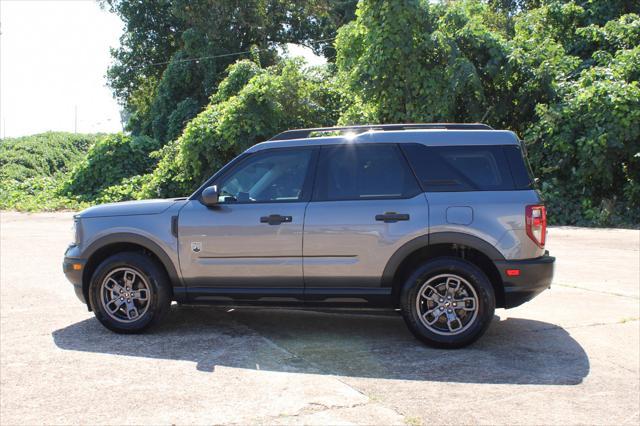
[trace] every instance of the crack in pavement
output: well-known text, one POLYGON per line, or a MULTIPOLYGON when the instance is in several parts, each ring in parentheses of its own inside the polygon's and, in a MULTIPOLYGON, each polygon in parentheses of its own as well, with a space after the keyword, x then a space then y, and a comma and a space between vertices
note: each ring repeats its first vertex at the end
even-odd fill
POLYGON ((364 406, 368 405, 371 402, 369 401, 347 405, 329 405, 316 402, 311 402, 306 405, 295 413, 293 414, 285 414, 277 416, 270 416, 270 418, 282 418, 299 417, 303 415, 308 415, 322 412, 331 410, 342 409, 350 409, 364 406))
POLYGON ((640 299, 640 296, 637 296, 619 293, 599 290, 592 289, 584 287, 574 285, 566 284, 562 284, 553 282, 551 285, 560 287, 569 288, 587 291, 591 292, 616 296, 638 300, 640 299))
MULTIPOLYGON (((365 407, 375 405, 388 410, 394 415, 398 416, 406 423, 406 416, 400 413, 396 410, 385 405, 369 400, 369 401, 347 405, 330 405, 314 402, 310 403, 293 414, 283 413, 273 416, 265 416, 255 420, 259 423, 270 423, 277 419, 298 419, 303 416, 311 416, 316 414, 328 412, 332 413, 349 410, 361 407, 365 407)), ((343 418, 341 422, 345 422, 343 418)))
POLYGON ((584 328, 591 327, 624 324, 628 322, 640 321, 640 317, 636 318, 632 318, 626 319, 624 321, 620 320, 613 322, 603 322, 586 324, 570 326, 563 327, 555 325, 552 325, 548 327, 544 327, 530 330, 526 330, 523 332, 534 333, 547 331, 562 330, 567 330, 584 328))

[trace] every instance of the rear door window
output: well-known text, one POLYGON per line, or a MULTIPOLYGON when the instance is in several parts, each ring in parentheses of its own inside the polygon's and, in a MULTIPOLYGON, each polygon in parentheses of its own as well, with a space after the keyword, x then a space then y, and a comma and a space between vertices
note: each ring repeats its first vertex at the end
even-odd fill
POLYGON ((401 152, 396 145, 377 144, 359 145, 346 144, 337 146, 322 147, 318 169, 314 199, 320 201, 377 199, 396 198, 407 198, 417 195, 420 191, 418 184, 401 152))
POLYGON ((485 191, 511 190, 516 189, 504 146, 479 145, 463 146, 427 146, 420 144, 403 144, 402 147, 423 189, 428 192, 485 191))

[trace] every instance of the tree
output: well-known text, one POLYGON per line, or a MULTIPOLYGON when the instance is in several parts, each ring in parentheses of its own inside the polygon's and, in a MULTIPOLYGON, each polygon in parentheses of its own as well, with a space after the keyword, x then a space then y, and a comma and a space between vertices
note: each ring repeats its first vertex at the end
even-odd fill
POLYGON ((106 75, 116 96, 129 113, 128 129, 135 134, 146 134, 164 142, 179 136, 184 124, 200 111, 223 77, 226 68, 240 58, 250 56, 247 52, 253 49, 262 66, 275 64, 278 45, 289 42, 305 44, 331 57, 331 40, 342 23, 352 18, 356 0, 331 1, 317 0, 302 2, 287 0, 163 0, 156 2, 136 2, 129 0, 103 0, 105 4, 125 22, 125 32, 121 39, 121 47, 112 52, 115 62, 106 75))
POLYGON ((181 137, 165 146, 161 152, 161 159, 158 166, 148 178, 141 193, 141 197, 153 197, 182 196, 192 191, 205 179, 242 151, 258 142, 266 140, 278 132, 291 128, 329 126, 336 124, 339 112, 339 93, 332 77, 324 67, 308 69, 299 60, 287 60, 264 69, 249 61, 240 61, 229 68, 227 78, 220 84, 217 92, 212 97, 212 102, 195 118, 188 123, 181 137))
POLYGON ((468 2, 435 6, 416 0, 401 2, 382 0, 361 1, 356 12, 357 19, 341 28, 336 44, 339 77, 347 89, 351 104, 341 119, 342 122, 388 122, 487 121, 502 126, 510 124, 509 95, 512 90, 507 83, 513 72, 509 62, 509 47, 503 35, 484 24, 482 16, 491 12, 486 5, 475 2, 468 2))
MULTIPOLYGON (((621 0, 468 0, 435 3, 424 0, 361 0, 354 14, 354 1, 331 1, 251 0, 244 9, 238 1, 178 0, 148 8, 142 3, 108 0, 110 6, 143 22, 139 27, 158 33, 174 27, 176 33, 159 43, 168 56, 153 70, 129 62, 118 69, 113 82, 131 113, 128 127, 135 133, 154 135, 162 142, 173 140, 152 156, 159 161, 153 173, 127 178, 107 193, 116 196, 160 196, 183 195, 244 148, 291 127, 372 122, 483 121, 495 127, 513 130, 525 140, 536 175, 541 179, 552 222, 576 224, 637 224, 640 220, 640 178, 639 81, 640 3, 621 0), (306 44, 336 61, 320 69, 308 70, 295 61, 279 61, 277 45, 290 41, 306 44), (172 17, 148 18, 162 9, 172 17), (339 31, 333 48, 327 39, 339 31)), ((133 61, 133 51, 151 48, 146 35, 126 36, 121 60, 133 61)))
POLYGON ((124 31, 120 38, 120 47, 110 50, 114 61, 107 72, 107 78, 115 96, 130 115, 129 126, 135 133, 145 134, 149 129, 144 127, 144 117, 148 116, 150 104, 168 61, 181 45, 181 36, 185 28, 184 22, 172 13, 172 0, 137 1, 117 0, 101 0, 101 6, 118 15, 124 23, 124 31))
POLYGON ((640 19, 638 15, 631 14, 609 22, 604 27, 590 26, 580 34, 609 42, 599 44, 605 48, 618 47, 614 54, 604 50, 595 51, 588 62, 595 65, 582 69, 577 78, 563 82, 559 88, 559 98, 555 103, 538 105, 536 111, 539 118, 527 132, 528 147, 537 175, 541 178, 543 191, 551 208, 552 218, 558 223, 617 225, 624 223, 640 223, 640 112, 640 19))

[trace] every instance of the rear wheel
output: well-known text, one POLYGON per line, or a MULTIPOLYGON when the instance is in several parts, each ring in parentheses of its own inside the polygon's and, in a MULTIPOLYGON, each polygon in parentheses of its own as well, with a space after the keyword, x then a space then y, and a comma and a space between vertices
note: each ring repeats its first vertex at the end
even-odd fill
POLYGON ((457 348, 465 346, 475 341, 486 331, 493 317, 495 308, 495 298, 493 288, 485 274, 476 266, 462 259, 445 257, 426 262, 415 271, 404 284, 400 299, 403 316, 409 328, 416 337, 431 346, 445 348, 457 348))
POLYGON ((124 252, 113 255, 102 262, 92 276, 89 291, 91 305, 96 317, 104 326, 113 331, 121 333, 134 333, 142 331, 159 322, 168 310, 171 302, 169 281, 163 268, 153 259, 138 252, 124 252))

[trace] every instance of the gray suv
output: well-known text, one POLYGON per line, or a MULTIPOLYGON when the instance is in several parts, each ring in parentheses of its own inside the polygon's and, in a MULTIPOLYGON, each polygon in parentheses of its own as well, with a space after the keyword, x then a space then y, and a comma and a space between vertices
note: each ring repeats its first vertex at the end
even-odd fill
POLYGON ((523 146, 513 132, 496 130, 481 124, 397 124, 290 130, 248 149, 216 173, 188 198, 126 202, 92 207, 75 216, 75 239, 65 253, 63 268, 76 293, 106 328, 123 333, 138 332, 161 321, 172 301, 185 304, 384 308, 399 310, 415 336, 429 345, 450 348, 464 346, 478 339, 489 326, 496 307, 511 308, 533 298, 551 284, 555 259, 545 251, 546 212, 529 173, 523 146))

